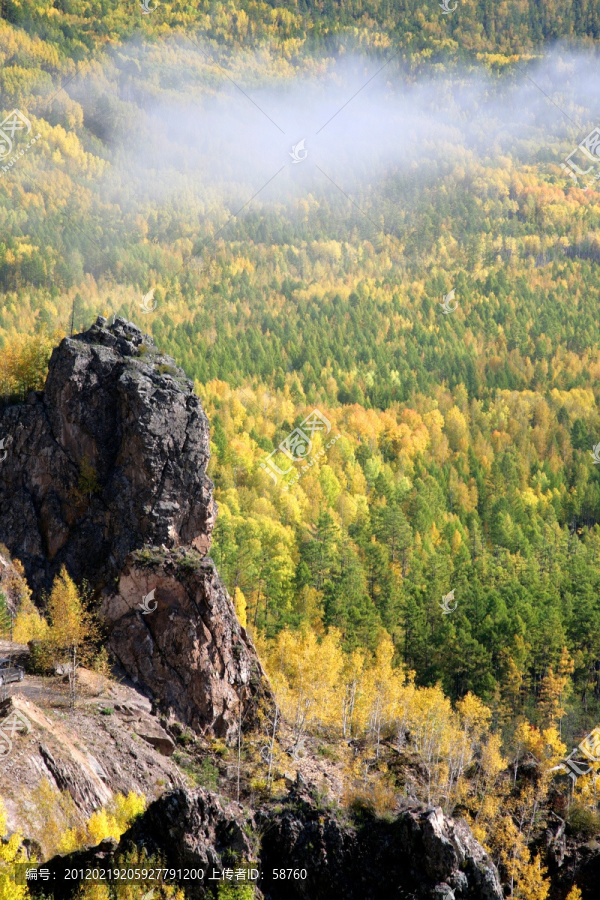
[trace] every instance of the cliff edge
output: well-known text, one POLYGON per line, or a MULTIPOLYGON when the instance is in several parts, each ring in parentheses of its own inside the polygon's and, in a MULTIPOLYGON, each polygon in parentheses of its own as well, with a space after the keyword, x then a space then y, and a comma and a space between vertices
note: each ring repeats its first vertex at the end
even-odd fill
POLYGON ((5 436, 6 457, 0 464, 0 541, 21 563, 38 604, 63 565, 78 584, 85 579, 95 594, 108 630, 108 645, 123 672, 156 709, 200 732, 233 739, 242 716, 245 729, 251 725, 256 699, 271 692, 251 640, 238 621, 229 596, 208 554, 216 512, 212 483, 206 473, 209 457, 209 424, 201 404, 183 370, 156 349, 153 340, 132 323, 118 318, 111 326, 101 316, 87 332, 63 340, 53 352, 44 391, 30 394, 26 403, 0 407, 0 435, 5 436))
POLYGON ((0 407, 0 435, 5 438, 6 457, 0 464, 0 542, 21 560, 30 586, 37 592, 48 589, 63 563, 76 582, 84 578, 95 588, 108 586, 116 580, 129 553, 146 545, 192 545, 203 555, 208 551, 216 512, 211 482, 206 473, 209 456, 209 425, 201 404, 183 370, 156 349, 153 340, 132 323, 119 318, 110 326, 101 316, 87 332, 63 340, 53 352, 44 391, 30 394, 26 403, 0 407))

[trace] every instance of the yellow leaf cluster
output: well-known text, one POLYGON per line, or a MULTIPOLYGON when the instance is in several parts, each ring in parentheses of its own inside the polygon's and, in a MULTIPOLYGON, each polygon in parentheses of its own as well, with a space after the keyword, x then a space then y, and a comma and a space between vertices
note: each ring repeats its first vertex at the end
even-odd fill
POLYGON ((16 885, 12 876, 13 871, 12 864, 27 861, 25 849, 22 845, 22 837, 21 833, 15 833, 7 839, 7 818, 4 803, 0 800, 0 849, 0 900, 26 900, 29 896, 29 892, 26 886, 16 885))
POLYGON ((48 637, 49 627, 46 619, 42 616, 28 596, 22 603, 14 620, 13 636, 14 642, 25 644, 32 640, 43 640, 48 637))
POLYGON ((87 821, 84 828, 76 827, 67 830, 63 835, 59 845, 59 852, 64 853, 72 852, 85 844, 96 845, 106 838, 119 839, 136 817, 143 813, 146 807, 146 800, 144 796, 131 791, 127 795, 117 794, 109 806, 94 812, 87 821))
MULTIPOLYGON (((381 740, 392 741, 401 747, 406 733, 410 733, 411 745, 420 758, 427 773, 426 801, 451 806, 468 791, 464 774, 478 754, 480 758, 480 789, 483 799, 491 793, 498 775, 507 764, 500 751, 500 738, 488 733, 492 713, 479 698, 469 693, 453 708, 440 686, 418 688, 414 683, 414 674, 394 664, 394 647, 390 636, 383 632, 373 657, 360 649, 347 654, 342 650, 340 633, 333 628, 320 639, 313 631, 295 632, 285 629, 270 643, 260 641, 260 650, 283 714, 293 726, 298 744, 309 729, 365 737, 375 745, 378 757, 381 740)), ((486 810, 491 813, 490 802, 486 810)))

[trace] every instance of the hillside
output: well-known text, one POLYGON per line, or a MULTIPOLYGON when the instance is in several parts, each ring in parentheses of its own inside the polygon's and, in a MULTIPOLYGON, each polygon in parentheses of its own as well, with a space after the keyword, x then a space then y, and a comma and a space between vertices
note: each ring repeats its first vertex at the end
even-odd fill
MULTIPOLYGON (((395 861, 378 891, 400 890, 427 900, 444 883, 454 884, 459 896, 475 892, 490 900, 502 900, 497 870, 466 824, 452 822, 439 807, 426 808, 415 800, 396 809, 393 818, 375 832, 362 821, 357 800, 355 821, 340 814, 340 795, 348 791, 352 751, 341 764, 331 747, 327 765, 282 709, 212 561, 206 556, 215 514, 211 483, 206 479, 206 418, 183 373, 132 324, 119 319, 111 326, 101 316, 90 330, 62 341, 53 352, 43 392, 3 408, 2 416, 21 420, 22 429, 0 471, 0 489, 20 502, 2 533, 11 550, 32 547, 23 565, 2 548, 2 606, 11 619, 11 640, 2 646, 12 667, 1 666, 2 690, 11 693, 0 705, 2 833, 11 832, 0 867, 0 882, 8 897, 24 897, 21 862, 43 863, 55 897, 95 896, 79 867, 152 860, 197 871, 232 864, 257 865, 256 896, 291 896, 291 890, 325 897, 342 885, 350 897, 356 877, 371 897, 374 873, 395 861), (281 886, 270 868, 280 855, 292 860, 303 885, 281 886), (326 808, 328 819, 322 831, 319 872, 305 845, 326 808), (39 589, 33 604, 25 575, 33 584, 54 570, 50 595, 39 589), (359 864, 353 857, 369 832, 372 848, 359 864), (418 856, 428 860, 425 881, 415 864, 418 856), (86 574, 79 591, 67 570, 86 574), (336 845, 344 850, 335 868, 329 861, 336 845), (187 439, 174 446, 178 420, 187 439), (130 448, 142 447, 132 470, 130 448), (15 685, 8 675, 21 671, 15 685), (173 430, 164 432, 165 415, 173 430), (191 476, 195 490, 183 485, 191 476), (236 805, 225 805, 235 792, 236 805)), ((202 880, 177 873, 164 888, 167 896, 222 896, 202 880)))
MULTIPOLYGON (((281 833, 277 851, 307 865, 306 847, 314 846, 315 880, 296 889, 384 897, 397 874, 386 854, 399 840, 404 861, 429 828, 458 853, 422 887, 426 899, 448 892, 485 900, 485 889, 459 883, 464 823, 470 860, 485 851, 510 900, 595 900, 600 833, 595 731, 600 721, 600 349, 598 55, 600 8, 594 0, 450 0, 225 3, 2 0, 0 15, 0 638, 14 639, 27 669, 23 690, 47 731, 55 728, 54 700, 88 754, 117 714, 97 711, 96 674, 110 697, 131 690, 175 753, 167 761, 147 751, 128 792, 111 776, 86 807, 59 777, 27 801, 71 810, 44 859, 110 838, 113 861, 135 851, 124 832, 148 835, 159 858, 172 852, 154 836, 153 816, 206 808, 204 844, 190 843, 195 866, 253 852, 270 866, 274 851, 265 839, 220 853, 218 829, 281 833), (355 850, 372 826, 376 831, 369 865, 355 850), (570 782, 566 757, 575 747, 581 771, 570 782), (221 821, 212 789, 234 804, 221 821), (81 666, 81 696, 66 645, 81 666), (376 891, 378 867, 391 879, 376 891)), ((8 829, 40 843, 4 782, 8 829)), ((401 885, 408 900, 422 896, 412 875, 401 885)), ((114 763, 123 772, 132 741, 128 736, 114 763)), ((34 745, 28 765, 46 767, 34 745)), ((276 885, 255 888, 275 898, 276 885)))
MULTIPOLYGON (((302 874, 284 896, 329 896, 340 889, 353 898, 389 897, 398 885, 406 898, 430 900, 450 885, 456 898, 501 899, 500 876, 515 879, 522 897, 528 898, 526 886, 561 899, 576 882, 592 898, 599 855, 582 853, 580 838, 596 829, 589 788, 595 772, 583 777, 574 803, 560 770, 567 748, 559 732, 566 712, 560 705, 574 666, 564 647, 555 673, 550 666, 540 687, 539 730, 506 703, 486 705, 472 692, 462 692, 454 710, 441 688, 415 684, 415 672, 396 662, 393 640, 380 629, 374 657, 349 647, 337 622, 324 630, 313 609, 312 630, 279 630, 274 642, 252 626, 272 681, 268 682, 248 634, 248 606, 237 577, 232 602, 206 553, 214 520, 212 486, 205 477, 206 418, 181 370, 132 324, 120 319, 110 326, 101 316, 88 332, 64 339, 52 355, 44 391, 2 408, 3 420, 22 423, 0 470, 0 489, 40 516, 15 515, 2 526, 11 551, 39 548, 24 555, 25 567, 3 550, 1 607, 14 639, 30 645, 5 643, 6 652, 32 673, 12 688, 0 711, 0 737, 4 739, 3 829, 15 829, 7 848, 5 880, 8 898, 22 898, 11 864, 32 854, 48 863, 57 898, 71 898, 77 885, 66 885, 66 870, 152 860, 195 869, 255 863, 260 868, 254 895, 280 897, 271 868, 281 854, 302 874), (37 610, 24 575, 34 583, 45 572, 55 572, 51 593, 36 591, 37 610), (179 823, 181 839, 155 830, 166 813, 179 823), (111 553, 94 553, 80 537, 95 530, 95 545, 116 541, 111 553), (243 806, 226 810, 214 794, 192 791, 200 783, 243 806), (176 422, 187 417, 187 441, 173 445, 176 422), (184 489, 190 466, 199 488, 197 497, 184 489), (67 571, 86 573, 79 592, 67 571), (355 854, 367 837, 371 848, 364 857, 355 854), (130 447, 143 447, 132 469, 130 447), (130 517, 124 543, 123 511, 130 517), (155 751, 135 747, 140 739, 155 751)), ((187 897, 222 895, 179 877, 174 879, 187 897)), ((448 595, 443 615, 458 611, 448 595)), ((265 584, 265 616, 273 595, 265 584)))

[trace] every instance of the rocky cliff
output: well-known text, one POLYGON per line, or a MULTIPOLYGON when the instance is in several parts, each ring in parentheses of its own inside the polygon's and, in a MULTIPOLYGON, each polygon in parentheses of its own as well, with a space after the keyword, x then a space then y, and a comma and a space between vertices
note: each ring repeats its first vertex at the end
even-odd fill
POLYGON ((140 686, 167 717, 183 722, 199 732, 207 732, 232 740, 239 725, 239 711, 243 709, 243 728, 252 724, 254 707, 261 695, 270 696, 265 674, 245 630, 240 625, 233 611, 231 601, 211 560, 201 558, 194 549, 169 551, 156 548, 131 554, 126 561, 115 593, 107 593, 101 610, 109 630, 109 648, 136 685, 140 686), (148 597, 146 611, 141 610, 143 597, 148 597))
POLYGON ((119 318, 110 326, 100 317, 87 332, 63 340, 52 354, 44 392, 30 395, 26 403, 0 407, 0 436, 5 438, 7 456, 0 464, 0 540, 24 565, 28 581, 34 590, 47 589, 63 563, 76 581, 85 577, 94 587, 110 585, 119 574, 128 553, 145 545, 194 545, 202 553, 207 553, 216 510, 206 469, 209 458, 209 427, 199 399, 193 394, 193 385, 171 358, 161 355, 138 327, 119 318))
POLYGON ((211 561, 204 558, 209 548, 216 510, 206 469, 209 459, 209 425, 193 385, 173 360, 158 353, 151 338, 121 318, 110 326, 102 317, 85 333, 63 340, 52 354, 44 392, 30 395, 27 403, 0 408, 0 435, 6 437, 7 456, 0 464, 0 540, 22 563, 37 600, 63 565, 76 582, 86 579, 102 602, 101 611, 108 627, 110 649, 124 672, 157 709, 198 731, 232 739, 242 715, 244 728, 251 724, 256 697, 270 691, 250 638, 239 625, 229 597, 211 561))
POLYGON ((331 813, 320 808, 313 795, 299 785, 278 808, 269 808, 255 813, 236 803, 224 803, 215 795, 203 789, 170 791, 152 805, 118 843, 108 842, 93 850, 52 860, 49 865, 57 885, 56 900, 66 900, 74 895, 74 888, 63 877, 65 869, 115 865, 119 858, 136 856, 142 847, 150 858, 165 860, 174 869, 203 869, 206 878, 182 882, 187 897, 193 900, 212 896, 209 874, 250 863, 259 871, 258 896, 274 900, 329 900, 337 896, 352 900, 503 900, 502 889, 494 866, 464 823, 453 822, 438 808, 402 812, 393 822, 371 821, 360 824, 343 823, 331 813), (304 870, 303 878, 275 878, 273 871, 304 870))

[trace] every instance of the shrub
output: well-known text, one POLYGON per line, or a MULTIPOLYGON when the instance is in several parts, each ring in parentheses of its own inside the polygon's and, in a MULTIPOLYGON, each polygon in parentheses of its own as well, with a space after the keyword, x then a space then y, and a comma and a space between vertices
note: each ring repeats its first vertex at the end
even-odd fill
POLYGON ((587 838, 591 838, 600 833, 600 815, 597 810, 592 810, 585 806, 576 803, 571 806, 568 812, 566 819, 569 833, 576 836, 587 838))
POLYGON ((108 807, 98 810, 91 815, 86 824, 85 829, 73 828, 66 831, 61 839, 60 852, 70 852, 81 847, 83 843, 97 844, 106 838, 111 837, 118 840, 131 824, 146 808, 146 800, 144 796, 130 791, 127 796, 118 793, 111 802, 108 807))
POLYGON ((328 746, 330 745, 320 744, 317 749, 318 755, 334 762, 339 762, 339 756, 334 747, 328 746))
POLYGON ((390 784, 382 780, 376 780, 365 786, 361 786, 347 793, 345 799, 345 805, 359 818, 382 818, 389 819, 393 814, 396 807, 396 792, 390 784))
POLYGON ((0 900, 25 900, 29 895, 26 885, 20 886, 16 885, 11 877, 12 869, 12 864, 27 861, 27 857, 22 844, 22 837, 20 833, 14 833, 9 837, 6 810, 3 802, 0 798, 0 900))
POLYGON ((226 742, 219 738, 214 738, 211 745, 213 752, 222 757, 226 756, 228 752, 228 748, 226 742))
POLYGON ((42 675, 51 675, 54 671, 54 666, 53 659, 54 657, 52 645, 46 640, 30 640, 28 643, 30 653, 25 663, 26 670, 29 674, 42 675))
POLYGON ((204 758, 201 763, 198 776, 198 781, 201 786, 214 790, 218 787, 219 771, 209 758, 204 758))
POLYGON ((270 796, 271 793, 269 784, 266 778, 262 777, 254 777, 250 779, 249 786, 251 790, 257 794, 261 798, 265 799, 270 796))
POLYGON ((14 620, 13 634, 13 638, 16 643, 29 644, 30 642, 41 643, 48 637, 49 627, 47 620, 38 611, 30 597, 25 597, 22 602, 14 620))
POLYGON ((218 900, 252 900, 255 896, 254 887, 250 884, 227 884, 223 883, 218 886, 217 893, 218 900))
POLYGON ((88 455, 86 453, 80 465, 80 469, 78 479, 77 489, 80 495, 87 496, 89 502, 92 496, 100 492, 100 487, 97 472, 88 455))
POLYGON ((189 731, 185 730, 178 735, 176 739, 178 744, 186 748, 189 744, 195 743, 195 737, 193 733, 189 731))

